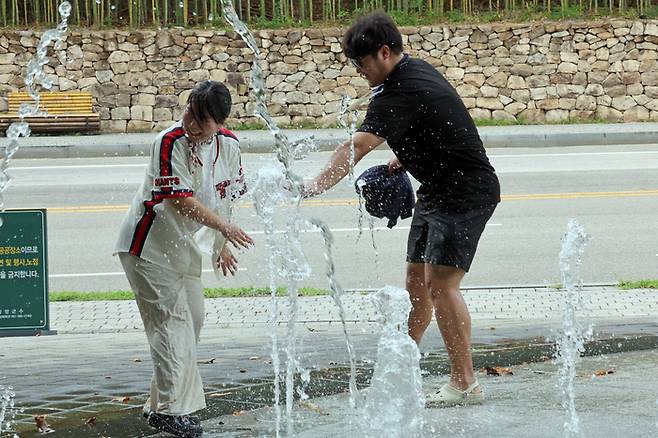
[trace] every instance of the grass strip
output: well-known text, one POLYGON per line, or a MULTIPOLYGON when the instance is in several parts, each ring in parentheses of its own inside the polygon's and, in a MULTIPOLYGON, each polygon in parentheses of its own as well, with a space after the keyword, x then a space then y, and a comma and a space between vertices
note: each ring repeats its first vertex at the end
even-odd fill
POLYGON ((619 282, 618 286, 621 290, 644 289, 658 289, 658 279, 644 279, 642 280, 634 280, 636 281, 628 280, 623 280, 619 282))
MULTIPOLYGON (((69 291, 64 291, 50 292, 49 297, 51 302, 70 302, 131 300, 135 297, 131 290, 116 290, 114 291, 87 292, 69 291)), ((240 288, 204 288, 204 294, 205 298, 222 298, 245 297, 261 297, 270 295, 270 289, 265 287, 244 287, 240 288)), ((326 295, 330 293, 328 290, 315 288, 304 287, 299 290, 299 296, 313 296, 326 295)), ((284 296, 288 293, 285 288, 277 288, 277 296, 284 296)))

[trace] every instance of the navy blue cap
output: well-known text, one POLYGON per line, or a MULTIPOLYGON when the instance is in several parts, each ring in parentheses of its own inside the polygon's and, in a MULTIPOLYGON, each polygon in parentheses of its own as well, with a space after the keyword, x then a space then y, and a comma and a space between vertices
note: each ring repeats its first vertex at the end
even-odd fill
POLYGON ((388 218, 388 228, 392 228, 397 222, 398 218, 404 219, 412 216, 415 199, 413 188, 406 171, 401 170, 391 174, 387 165, 377 165, 366 170, 358 177, 355 183, 357 194, 361 194, 365 201, 366 212, 378 218, 388 218))

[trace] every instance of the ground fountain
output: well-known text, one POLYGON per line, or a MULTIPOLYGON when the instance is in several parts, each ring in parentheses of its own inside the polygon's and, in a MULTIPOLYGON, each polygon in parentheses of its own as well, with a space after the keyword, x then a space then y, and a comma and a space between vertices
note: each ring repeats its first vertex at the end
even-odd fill
MULTIPOLYGON (((14 419, 17 412, 14 402, 15 394, 12 388, 0 385, 0 436, 4 432, 10 432, 13 428, 14 419)), ((12 436, 16 437, 19 435, 14 435, 12 436)))
POLYGON ((408 319, 411 308, 411 302, 407 291, 387 285, 373 296, 373 301, 377 310, 378 320, 381 330, 381 335, 378 343, 377 358, 371 383, 367 393, 363 413, 362 430, 363 436, 375 438, 384 436, 394 438, 422 436, 425 399, 423 391, 420 364, 420 353, 416 343, 408 336, 408 319))
POLYGON ((576 376, 576 365, 581 355, 584 351, 584 343, 591 334, 591 328, 588 334, 577 321, 576 314, 581 307, 581 288, 579 276, 582 255, 586 244, 589 239, 583 228, 577 221, 572 219, 568 224, 567 231, 563 239, 560 255, 560 269, 563 283, 565 304, 564 309, 562 331, 557 338, 557 359, 560 365, 558 386, 562 392, 562 405, 565 410, 564 433, 565 438, 569 438, 580 434, 580 422, 576 409, 574 384, 576 376))
MULTIPOLYGON (((277 161, 260 169, 253 193, 257 211, 264 224, 267 245, 269 250, 270 280, 272 299, 271 318, 272 348, 271 352, 273 368, 275 375, 275 434, 280 437, 281 412, 279 407, 280 373, 281 361, 279 357, 277 330, 278 307, 276 293, 278 279, 286 284, 289 308, 286 336, 286 371, 285 375, 286 403, 286 431, 288 436, 294 435, 293 412, 295 393, 295 374, 300 375, 303 383, 307 384, 311 374, 302 367, 296 351, 296 332, 298 283, 309 276, 310 270, 299 237, 301 231, 310 226, 318 228, 323 236, 327 261, 327 273, 333 298, 340 310, 351 370, 350 386, 351 400, 355 406, 358 401, 358 389, 356 385, 354 352, 345 325, 341 299, 343 291, 336 280, 331 259, 331 232, 318 218, 308 221, 301 216, 299 208, 302 198, 303 180, 291 169, 294 161, 304 158, 315 146, 312 138, 291 141, 279 128, 268 112, 264 77, 261 66, 260 51, 251 32, 237 15, 231 2, 223 0, 222 4, 225 18, 254 54, 251 76, 255 105, 255 115, 262 119, 274 137, 274 149, 277 161), (276 219, 283 219, 285 233, 276 235, 276 219)), ((307 398, 302 385, 296 392, 301 399, 307 398)))
MULTIPOLYGON (((68 27, 68 21, 71 11, 71 6, 68 1, 64 1, 57 7, 61 18, 58 26, 54 29, 47 30, 42 35, 36 49, 36 55, 28 64, 24 83, 28 94, 33 99, 33 104, 22 104, 19 110, 20 121, 13 123, 7 128, 6 135, 7 140, 3 146, 4 153, 0 162, 0 212, 5 211, 4 193, 10 184, 11 178, 8 172, 10 163, 20 147, 19 138, 30 136, 29 124, 24 119, 42 114, 39 105, 40 100, 39 87, 48 90, 52 88, 53 83, 43 71, 43 67, 49 62, 48 53, 48 48, 53 42, 55 47, 62 42, 68 27)), ((0 385, 0 434, 12 430, 13 422, 15 415, 20 409, 16 408, 14 402, 15 393, 12 388, 0 385)), ((66 62, 65 52, 59 51, 57 55, 61 62, 66 62)), ((0 218, 0 228, 2 225, 2 218, 0 218)))

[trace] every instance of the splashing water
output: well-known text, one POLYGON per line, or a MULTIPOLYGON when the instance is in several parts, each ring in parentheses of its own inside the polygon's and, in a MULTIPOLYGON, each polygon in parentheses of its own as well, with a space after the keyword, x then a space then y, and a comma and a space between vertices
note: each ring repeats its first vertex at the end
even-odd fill
MULTIPOLYGON (((298 282, 311 274, 299 238, 300 230, 307 224, 301 217, 299 208, 302 198, 303 179, 292 171, 293 162, 305 157, 316 148, 313 137, 292 141, 280 130, 267 109, 265 80, 263 75, 261 53, 252 34, 236 13, 230 0, 222 0, 224 17, 245 42, 255 55, 251 72, 251 79, 255 103, 255 115, 262 119, 274 137, 274 149, 278 163, 260 170, 254 194, 258 213, 265 225, 266 241, 270 256, 270 276, 272 295, 271 319, 274 329, 277 323, 276 282, 279 278, 285 281, 287 287, 289 312, 287 326, 286 406, 287 436, 294 435, 292 416, 295 390, 294 385, 294 372, 300 372, 303 382, 307 383, 311 375, 302 368, 296 354, 296 319, 298 291, 298 282), (285 232, 282 239, 276 239, 274 223, 276 214, 285 217, 285 232), (280 208, 281 201, 289 208, 280 208)), ((279 373, 281 363, 278 356, 278 342, 276 330, 272 330, 272 359, 275 375, 279 373)), ((275 389, 276 437, 280 434, 279 381, 276 375, 275 389)), ((346 340, 351 365, 354 361, 352 347, 345 329, 346 340)), ((340 296, 334 293, 334 299, 341 309, 340 296)), ((297 392, 304 399, 304 391, 301 387, 297 392)), ((316 219, 314 224, 322 224, 316 219)))
POLYGON ((254 200, 257 213, 263 220, 266 243, 269 250, 270 284, 270 290, 272 298, 269 317, 272 348, 270 354, 274 375, 274 394, 275 428, 277 436, 279 436, 281 416, 280 401, 280 361, 278 349, 279 345, 277 333, 278 315, 277 285, 276 281, 279 273, 276 268, 278 265, 277 260, 280 256, 277 250, 279 247, 275 230, 275 214, 278 210, 278 206, 285 200, 285 194, 280 189, 285 180, 280 164, 276 163, 270 166, 264 166, 259 170, 254 188, 251 193, 254 200))
MULTIPOLYGON (((15 394, 11 387, 5 387, 0 384, 0 434, 11 431, 14 421, 15 416, 18 410, 14 407, 14 400, 15 394)), ((18 435, 14 433, 13 437, 18 437, 18 435)))
MULTIPOLYGON (((29 125, 24 121, 25 117, 42 114, 39 110, 40 97, 36 85, 49 90, 52 86, 52 80, 44 73, 43 68, 49 61, 47 53, 50 42, 61 43, 68 27, 68 18, 71 12, 71 5, 67 0, 58 5, 61 20, 57 28, 44 31, 36 50, 36 56, 28 63, 25 81, 26 91, 33 100, 33 104, 21 104, 18 114, 22 121, 9 125, 6 134, 7 140, 4 146, 4 155, 0 164, 0 212, 5 211, 4 194, 12 179, 8 173, 9 164, 19 148, 19 136, 28 137, 30 133, 29 125)), ((0 217, 0 227, 3 221, 0 217)))
POLYGON ((378 438, 383 437, 396 438, 422 436, 423 420, 422 415, 425 405, 420 366, 420 353, 416 344, 408 335, 408 319, 411 308, 411 302, 407 291, 396 287, 386 286, 374 295, 373 300, 377 310, 377 316, 382 332, 378 343, 377 358, 370 387, 367 392, 363 414, 362 433, 367 437, 378 438))
POLYGON ((572 219, 568 222, 567 232, 562 240, 562 246, 560 254, 560 269, 565 290, 565 306, 563 318, 563 328, 557 340, 558 349, 557 360, 561 366, 559 372, 559 386, 562 392, 562 405, 565 410, 564 434, 565 438, 569 438, 580 434, 580 421, 576 411, 574 385, 576 374, 576 364, 580 358, 580 354, 584 351, 584 342, 591 334, 591 328, 587 334, 576 320, 576 312, 581 306, 581 283, 579 271, 585 246, 589 239, 583 228, 577 221, 572 219))
POLYGON ((332 255, 333 236, 327 225, 315 219, 308 221, 314 226, 320 230, 325 246, 325 260, 327 265, 326 272, 330 287, 332 297, 338 309, 343 331, 346 341, 350 364, 350 370, 351 370, 349 382, 350 398, 350 405, 354 408, 361 405, 361 397, 356 382, 356 366, 354 356, 353 348, 350 340, 345 321, 345 313, 341 298, 345 292, 335 276, 335 268, 332 255))
MULTIPOLYGON (((49 90, 52 86, 52 82, 43 71, 43 66, 48 63, 47 50, 51 42, 61 43, 68 26, 68 18, 71 12, 71 6, 68 1, 64 1, 59 6, 58 10, 62 19, 56 29, 47 30, 42 36, 36 50, 36 56, 28 63, 25 83, 27 91, 34 101, 33 105, 22 104, 19 110, 20 122, 12 123, 7 129, 6 134, 7 140, 4 145, 4 154, 0 163, 0 212, 5 211, 4 198, 4 193, 12 180, 8 172, 9 164, 19 148, 19 136, 28 137, 30 133, 29 124, 24 121, 25 117, 39 114, 39 102, 40 98, 35 84, 49 90)), ((0 434, 11 430, 16 413, 23 411, 15 408, 14 400, 15 394, 11 387, 0 386, 0 434)), ((0 227, 3 223, 2 218, 0 218, 0 227)), ((12 437, 19 437, 15 433, 12 437)))
POLYGON ((342 95, 340 109, 338 120, 339 123, 346 131, 350 140, 349 172, 349 181, 353 184, 354 178, 355 154, 354 135, 356 131, 357 114, 358 114, 357 110, 349 107, 352 100, 350 96, 346 95, 342 95))

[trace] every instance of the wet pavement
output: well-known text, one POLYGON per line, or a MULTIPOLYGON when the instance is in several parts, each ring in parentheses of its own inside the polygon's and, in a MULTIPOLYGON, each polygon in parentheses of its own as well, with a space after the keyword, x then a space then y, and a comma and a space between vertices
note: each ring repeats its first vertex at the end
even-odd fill
MULTIPOLYGON (((485 389, 486 401, 483 405, 438 409, 426 409, 424 413, 424 437, 504 438, 515 437, 551 438, 565 435, 564 430, 565 415, 562 406, 562 390, 558 385, 558 366, 551 361, 519 365, 510 368, 511 374, 492 376, 479 372, 478 379, 485 389)), ((658 350, 609 354, 582 358, 578 365, 575 386, 576 405, 580 432, 579 437, 658 437, 658 367, 658 350)), ((347 395, 341 395, 319 398, 297 407, 295 418, 295 430, 298 437, 326 438, 341 436, 369 436, 359 428, 362 423, 359 410, 350 409, 347 395)), ((273 436, 274 426, 270 410, 262 409, 248 413, 220 417, 204 423, 206 437, 234 437, 273 436)), ((424 389, 426 393, 437 390, 448 378, 441 376, 429 376, 424 379, 424 389)))
MULTIPOLYGON (((33 415, 46 414, 55 432, 52 436, 141 436, 153 433, 139 417, 151 373, 151 363, 136 307, 132 301, 111 302, 52 303, 52 328, 59 332, 54 336, 0 339, 1 384, 14 387, 16 404, 25 410, 15 416, 20 436, 36 436, 33 415), (84 425, 92 417, 96 417, 95 427, 84 425)), ((265 412, 272 403, 273 384, 270 357, 269 298, 207 299, 207 316, 199 351, 199 359, 209 407, 201 417, 208 419, 238 413, 237 418, 251 418, 240 412, 261 409, 265 412)), ((561 292, 543 288, 507 288, 463 291, 473 317, 474 359, 477 367, 507 365, 544 361, 554 354, 552 341, 561 324, 561 292)), ((594 331, 593 341, 588 346, 590 354, 658 348, 658 290, 622 291, 608 287, 590 287, 583 290, 583 305, 578 315, 582 324, 592 324, 594 331)), ((313 372, 308 392, 314 404, 327 395, 345 391, 347 387, 347 353, 336 309, 330 297, 302 297, 300 301, 298 334, 301 365, 313 372)), ((355 346, 362 386, 367 385, 376 351, 378 333, 374 310, 366 293, 351 293, 345 297, 349 333, 355 346)), ((432 375, 442 375, 447 369, 447 361, 437 329, 430 326, 421 346, 424 356, 421 367, 432 375)), ((231 431, 258 437, 252 425, 241 425, 246 430, 231 431)), ((280 321, 286 321, 287 305, 282 297, 280 321)), ((283 337, 286 325, 281 324, 277 333, 283 337)))

